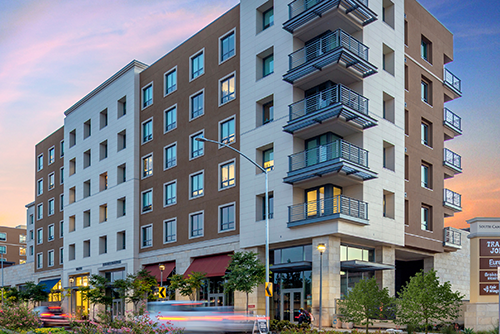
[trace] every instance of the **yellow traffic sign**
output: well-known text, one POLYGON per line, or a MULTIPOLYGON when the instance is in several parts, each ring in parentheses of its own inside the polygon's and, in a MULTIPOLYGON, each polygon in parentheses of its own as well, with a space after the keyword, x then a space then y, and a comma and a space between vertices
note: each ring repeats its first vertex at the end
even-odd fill
POLYGON ((166 287, 159 287, 158 290, 159 298, 163 299, 166 298, 166 287))
POLYGON ((266 297, 272 297, 273 295, 273 283, 269 282, 266 282, 265 285, 265 293, 266 297))

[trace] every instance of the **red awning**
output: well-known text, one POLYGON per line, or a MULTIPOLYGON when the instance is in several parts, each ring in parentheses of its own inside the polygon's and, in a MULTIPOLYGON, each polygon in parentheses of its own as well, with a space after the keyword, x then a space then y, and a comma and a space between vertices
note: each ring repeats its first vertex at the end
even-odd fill
POLYGON ((158 263, 146 265, 145 264, 144 269, 148 270, 156 279, 159 282, 161 282, 161 272, 158 265, 162 264, 165 266, 165 270, 163 272, 163 281, 165 282, 170 274, 173 270, 175 267, 175 261, 171 261, 173 262, 162 263, 158 263))
POLYGON ((231 259, 230 254, 222 254, 194 259, 194 260, 185 272, 184 275, 185 278, 193 272, 198 272, 205 273, 207 277, 217 277, 224 276, 227 268, 231 259))

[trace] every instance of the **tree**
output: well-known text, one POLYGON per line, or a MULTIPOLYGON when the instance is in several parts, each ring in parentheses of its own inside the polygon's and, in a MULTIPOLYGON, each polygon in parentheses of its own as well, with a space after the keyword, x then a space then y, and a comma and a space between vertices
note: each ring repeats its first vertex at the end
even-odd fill
POLYGON ((142 301, 148 300, 148 301, 156 299, 156 296, 152 293, 157 284, 156 278, 150 274, 150 272, 145 269, 143 269, 134 274, 129 274, 126 279, 120 280, 116 280, 113 285, 118 292, 121 298, 125 299, 126 303, 127 302, 133 303, 134 311, 137 312, 139 304, 142 301))
POLYGON ((173 275, 170 280, 171 280, 171 285, 167 288, 171 291, 179 290, 179 293, 183 296, 188 297, 192 300, 198 300, 198 294, 199 290, 202 285, 204 280, 206 277, 206 273, 194 272, 190 274, 185 278, 180 274, 173 275))
POLYGON ((90 276, 89 281, 89 286, 81 287, 79 289, 82 293, 84 299, 88 300, 89 302, 93 304, 94 310, 94 320, 95 318, 95 305, 103 305, 105 314, 111 308, 113 300, 112 296, 106 293, 106 289, 109 285, 109 281, 103 276, 97 275, 95 274, 90 276))
POLYGON ((45 285, 38 285, 31 281, 27 281, 22 288, 19 293, 19 299, 25 302, 33 302, 34 306, 37 302, 46 301, 49 294, 45 289, 45 285))
POLYGON ((224 284, 225 289, 229 291, 240 291, 246 293, 246 309, 248 314, 248 296, 258 285, 266 282, 265 271, 265 265, 259 261, 257 253, 249 252, 237 252, 232 255, 232 259, 227 269, 227 272, 224 277, 226 281, 224 284))
POLYGON ((352 290, 349 292, 344 300, 339 301, 339 309, 343 319, 359 324, 365 325, 367 334, 369 325, 373 323, 372 319, 385 318, 390 311, 393 301, 390 296, 387 288, 380 289, 376 281, 375 277, 368 280, 364 279, 355 284, 352 290))
POLYGON ((397 320, 398 324, 414 325, 425 324, 425 333, 428 333, 429 324, 434 323, 450 323, 457 318, 460 307, 459 302, 465 297, 458 292, 453 292, 451 288, 451 284, 447 282, 440 284, 436 271, 432 270, 425 272, 422 270, 414 276, 410 278, 410 280, 399 293, 397 320))

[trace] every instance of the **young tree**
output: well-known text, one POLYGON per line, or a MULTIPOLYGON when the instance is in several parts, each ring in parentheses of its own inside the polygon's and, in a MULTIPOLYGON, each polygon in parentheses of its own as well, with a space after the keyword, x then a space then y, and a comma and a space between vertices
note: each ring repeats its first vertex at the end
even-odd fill
POLYGON ((113 300, 112 296, 106 294, 106 289, 109 284, 108 280, 103 276, 97 275, 95 274, 90 276, 89 281, 89 286, 81 287, 79 288, 84 298, 93 304, 94 316, 95 320, 95 305, 103 305, 105 314, 107 314, 108 310, 111 308, 113 300))
POLYGON ((45 285, 36 285, 33 281, 29 281, 25 283, 22 289, 19 293, 19 299, 25 302, 32 302, 35 306, 37 302, 46 301, 48 297, 49 293, 45 291, 45 285))
POLYGON ((411 278, 409 282, 403 288, 399 294, 397 318, 397 323, 409 325, 414 325, 425 324, 425 333, 427 334, 429 324, 434 323, 449 323, 457 318, 460 307, 460 301, 465 297, 458 292, 452 292, 450 282, 440 283, 435 270, 431 270, 428 272, 421 271, 411 278))
POLYGON ((125 301, 133 303, 134 310, 135 312, 140 311, 138 307, 140 302, 146 300, 150 301, 156 299, 156 296, 152 293, 157 284, 156 278, 150 274, 150 272, 145 269, 143 269, 134 274, 129 274, 126 279, 120 280, 116 280, 113 285, 118 292, 121 298, 125 299, 125 301))
POLYGON ((265 273, 265 265, 259 261, 257 253, 249 252, 237 252, 232 255, 232 259, 227 269, 227 272, 224 277, 226 281, 224 284, 225 289, 229 291, 240 291, 246 293, 246 310, 248 314, 248 296, 259 284, 263 284, 266 280, 265 273))
POLYGON ((173 275, 171 278, 171 285, 167 288, 171 291, 179 290, 179 293, 183 296, 189 297, 192 301, 198 299, 198 293, 201 286, 203 282, 206 277, 206 273, 192 272, 194 273, 189 274, 187 278, 185 278, 180 274, 173 275))
POLYGON ((375 277, 368 280, 366 279, 359 281, 347 295, 344 300, 339 301, 339 309, 343 319, 359 324, 365 325, 367 334, 369 325, 373 323, 373 319, 384 317, 390 312, 393 301, 390 296, 387 288, 380 289, 376 281, 375 277))

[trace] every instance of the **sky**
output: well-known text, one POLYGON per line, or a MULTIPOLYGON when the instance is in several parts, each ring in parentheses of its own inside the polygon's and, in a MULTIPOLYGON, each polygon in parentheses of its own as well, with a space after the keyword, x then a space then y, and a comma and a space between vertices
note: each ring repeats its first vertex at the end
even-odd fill
MULTIPOLYGON (((66 1, 60 0, 0 0, 0 153, 0 225, 13 226, 26 223, 26 205, 34 200, 35 145, 64 124, 64 111, 128 63, 134 58, 150 65, 239 2, 235 0, 185 0, 181 1, 83 0, 66 1)), ((454 61, 446 66, 462 80, 463 97, 447 103, 446 107, 462 117, 463 134, 444 145, 462 156, 463 173, 445 181, 445 187, 462 194, 462 212, 444 221, 447 226, 466 227, 465 220, 480 216, 500 216, 500 180, 497 176, 500 159, 500 118, 497 113, 500 102, 500 67, 496 64, 500 58, 500 8, 495 0, 473 1, 441 0, 420 0, 422 4, 454 34, 454 61)))

